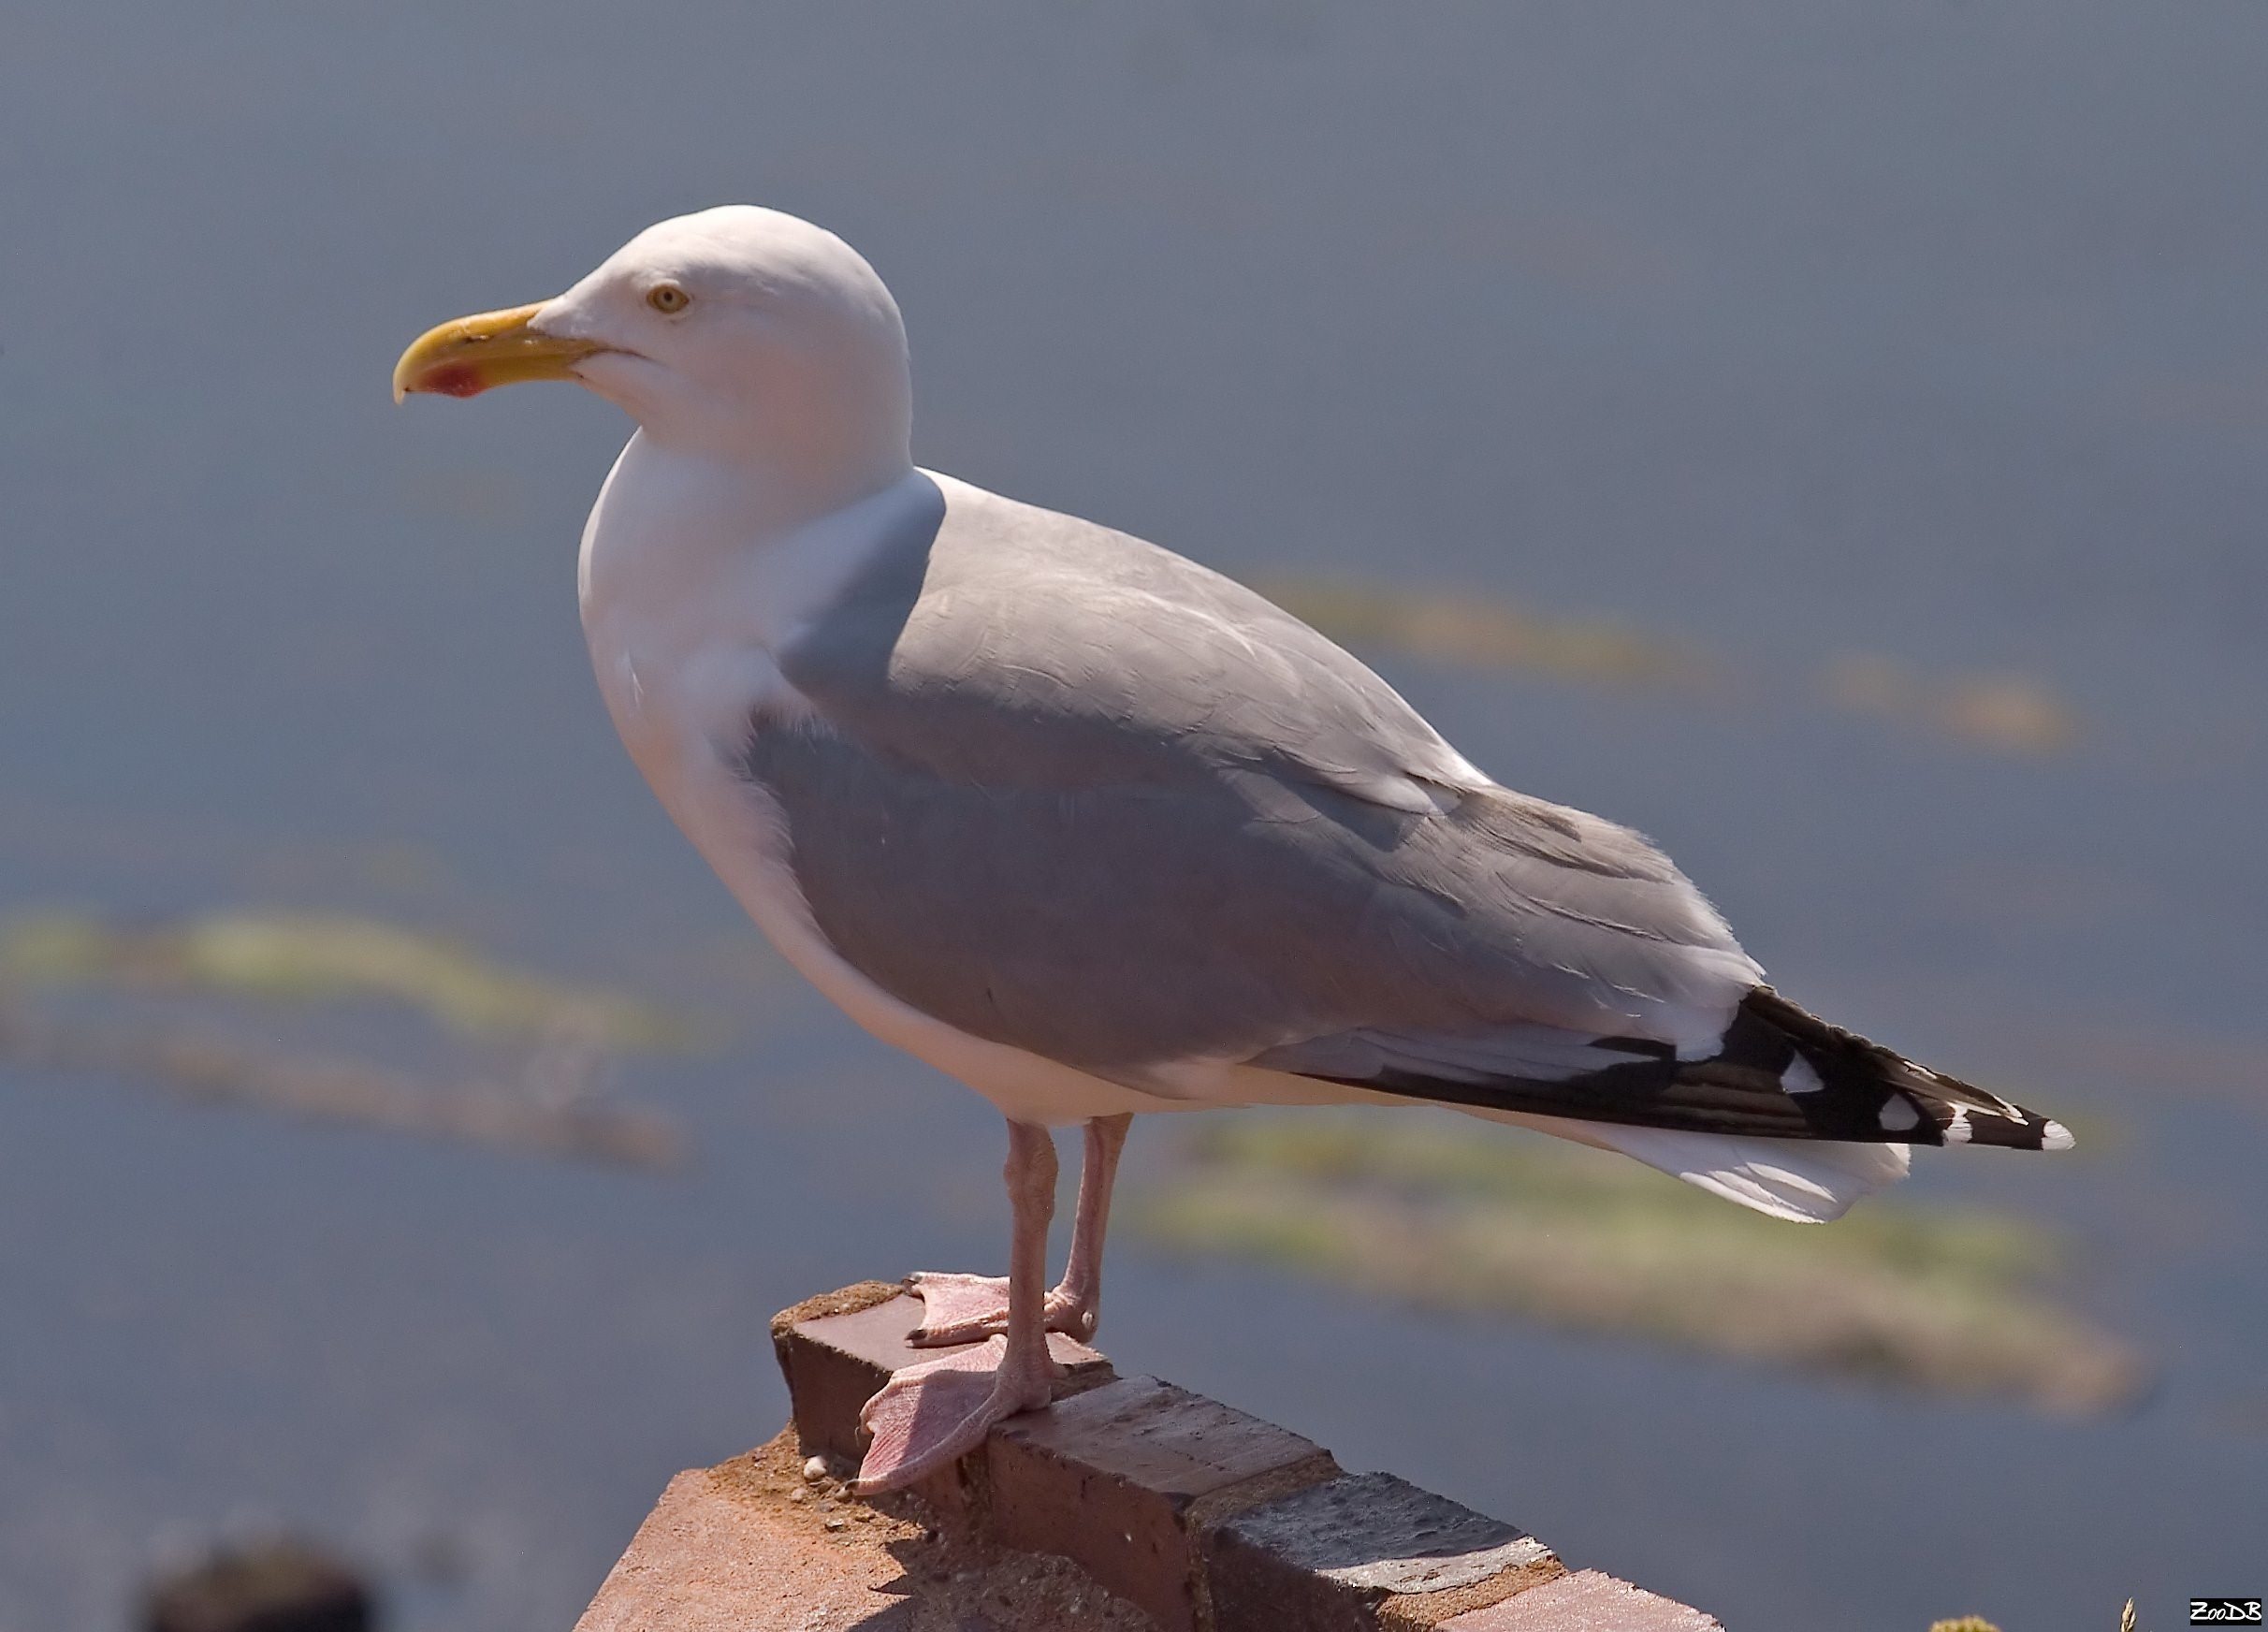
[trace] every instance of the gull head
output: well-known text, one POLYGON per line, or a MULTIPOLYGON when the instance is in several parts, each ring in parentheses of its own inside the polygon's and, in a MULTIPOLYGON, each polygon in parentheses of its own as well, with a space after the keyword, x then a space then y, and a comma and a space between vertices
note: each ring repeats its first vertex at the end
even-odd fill
POLYGON ((396 400, 419 392, 469 398, 496 386, 533 380, 573 380, 628 411, 657 444, 703 454, 789 461, 882 460, 902 471, 908 460, 910 400, 906 338, 896 303, 868 263, 836 235, 792 215, 751 206, 724 206, 662 222, 640 233, 572 287, 551 299, 457 319, 426 332, 404 352, 393 373, 396 400))

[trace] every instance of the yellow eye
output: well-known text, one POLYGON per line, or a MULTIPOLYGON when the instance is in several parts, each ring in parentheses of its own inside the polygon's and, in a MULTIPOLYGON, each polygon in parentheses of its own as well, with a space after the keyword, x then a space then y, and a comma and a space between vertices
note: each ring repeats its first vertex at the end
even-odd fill
POLYGON ((656 311, 664 314, 674 314, 686 309, 691 304, 691 296, 682 288, 673 284, 662 284, 651 289, 646 297, 647 304, 656 311))

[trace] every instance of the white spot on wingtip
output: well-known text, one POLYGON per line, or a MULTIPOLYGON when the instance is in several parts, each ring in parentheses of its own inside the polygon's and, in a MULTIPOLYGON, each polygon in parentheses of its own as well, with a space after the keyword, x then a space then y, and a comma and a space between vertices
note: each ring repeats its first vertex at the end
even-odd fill
POLYGON ((1965 1107, 1953 1107, 1949 1121, 1944 1130, 1944 1139, 1947 1144, 1966 1144, 1971 1141, 1972 1134, 1969 1120, 1969 1110, 1965 1107))
POLYGON ((1918 1126, 1921 1119, 1919 1113, 1911 1101, 1900 1096, 1893 1095, 1883 1105, 1878 1118, 1879 1124, 1883 1129, 1896 1132, 1907 1131, 1918 1126))
POLYGON ((1794 1095, 1813 1093, 1825 1089, 1824 1081, 1807 1059, 1799 1055, 1793 1057, 1781 1073, 1781 1085, 1784 1092, 1794 1095))
POLYGON ((2072 1135, 2059 1121, 2048 1120, 2043 1129, 2041 1149, 2050 1151, 2059 1151, 2072 1148, 2076 1143, 2072 1135))

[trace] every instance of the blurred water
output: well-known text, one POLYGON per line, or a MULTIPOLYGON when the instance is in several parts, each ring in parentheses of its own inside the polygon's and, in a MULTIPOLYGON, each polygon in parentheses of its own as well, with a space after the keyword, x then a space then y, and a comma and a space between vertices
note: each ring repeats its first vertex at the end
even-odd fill
POLYGON ((1142 532, 1234 571, 1333 571, 1624 620, 1738 661, 1738 694, 1619 693, 1381 660, 1469 754, 1516 784, 1645 826, 1686 862, 1789 990, 1912 1049, 2014 1084, 2092 1135, 2074 1159, 1931 1162, 1924 1193, 1993 1195, 2063 1221, 2097 1265, 2096 1306, 2163 1359, 2163 1394, 2132 1422, 2086 1426, 1872 1396, 1493 1324, 1393 1320, 1376 1307, 1117 1252, 1107 1336, 1113 1352, 1528 1524, 1564 1552, 1711 1608, 1742 1632, 1910 1626, 1975 1608, 2019 1626, 2109 1626, 2129 1592, 2163 1625, 2188 1592, 2258 1591, 2268 1575, 2261 956, 2268 912, 2256 838, 2268 779, 2268 357, 2260 288, 2268 255, 2268 14, 2242 0, 2131 8, 2091 0, 1390 7, 1238 0, 1154 7, 400 5, 365 7, 14 5, 0 24, 0 908, 64 899, 147 912, 250 898, 393 911, 586 974, 700 998, 747 1019, 731 1057, 634 1073, 701 1134, 691 1177, 628 1178, 169 1106, 122 1086, 0 1076, 0 1628, 109 1627, 154 1549, 266 1513, 315 1524, 404 1581, 408 1625, 531 1629, 567 1624, 667 1473, 761 1438, 782 1412, 761 1319, 818 1285, 1000 1254, 996 1128, 985 1106, 866 1041, 778 971, 636 783, 597 708, 572 610, 573 540, 622 426, 569 390, 391 410, 385 371, 430 321, 556 291, 650 219, 727 198, 777 203, 843 230, 894 283, 915 337, 923 462, 1142 532), (1815 706, 1821 664, 1848 652, 2049 684, 2083 721, 2068 754, 2014 759, 1815 706))

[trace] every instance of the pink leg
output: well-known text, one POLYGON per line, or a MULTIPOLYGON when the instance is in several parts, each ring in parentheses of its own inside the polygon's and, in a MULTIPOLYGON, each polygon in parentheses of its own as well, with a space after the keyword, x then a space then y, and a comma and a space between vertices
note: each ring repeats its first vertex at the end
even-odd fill
POLYGON ((1013 1217, 1006 1331, 981 1348, 901 1370, 865 1406, 861 1419, 873 1436, 853 1489, 862 1495, 899 1489, 942 1469, 980 1446, 996 1421, 1048 1404, 1056 1365, 1047 1351, 1044 1280, 1048 1231, 1053 1214, 1057 1158, 1046 1128, 1010 1121, 1006 1179, 1013 1217))
POLYGON ((1085 1127, 1084 1156, 1069 1261, 1063 1280, 1048 1299, 1049 1328, 1085 1341, 1092 1337, 1098 1322, 1101 1263, 1115 1173, 1131 1124, 1130 1114, 1089 1120, 1085 1127))
MULTIPOLYGON (((1084 1155, 1069 1263, 1062 1282, 1046 1296, 1045 1327, 1086 1341, 1094 1334, 1098 1318, 1100 1266, 1115 1171, 1131 1124, 1130 1114, 1090 1119, 1085 1126, 1084 1155)), ((924 1319, 910 1339, 920 1347, 961 1345, 1007 1330, 1009 1284, 1001 1278, 961 1274, 924 1272, 912 1277, 913 1289, 924 1301, 924 1319)))

